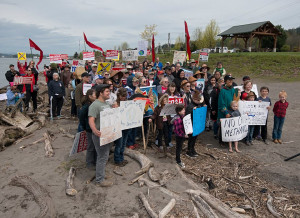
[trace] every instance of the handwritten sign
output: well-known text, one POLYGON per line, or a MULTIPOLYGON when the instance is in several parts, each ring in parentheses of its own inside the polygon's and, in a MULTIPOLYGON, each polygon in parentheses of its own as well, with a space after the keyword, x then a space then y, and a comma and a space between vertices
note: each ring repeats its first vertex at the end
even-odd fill
POLYGON ((194 133, 193 132, 193 128, 191 118, 191 114, 186 115, 183 119, 183 123, 185 131, 185 133, 186 135, 194 133))
POLYGON ((141 41, 138 41, 138 46, 137 51, 138 49, 138 55, 141 56, 145 56, 147 55, 147 51, 148 41, 144 41, 145 40, 141 41))
POLYGON ((50 62, 50 63, 54 63, 61 64, 62 63, 62 59, 60 54, 49 54, 50 62))
POLYGON ((86 95, 86 92, 90 89, 92 88, 92 84, 90 84, 84 83, 83 86, 83 95, 86 95))
POLYGON ((118 59, 118 57, 119 51, 117 50, 107 50, 106 53, 106 59, 118 59))
POLYGON ((230 142, 237 141, 241 140, 247 136, 248 132, 248 122, 249 124, 248 116, 246 115, 241 115, 243 116, 228 118, 220 119, 221 123, 222 141, 225 142, 230 142))
POLYGON ((202 62, 208 62, 209 54, 206 52, 200 52, 199 55, 199 61, 202 62))
POLYGON ((186 58, 186 51, 174 51, 173 64, 175 64, 179 62, 182 66, 183 62, 185 62, 186 58))
POLYGON ((122 130, 129 129, 142 126, 143 121, 143 117, 146 101, 144 100, 135 100, 137 101, 132 100, 130 101, 121 101, 120 104, 120 110, 121 124, 121 128, 122 130))
POLYGON ((196 136, 203 132, 205 129, 206 115, 207 111, 207 107, 205 106, 206 107, 197 108, 194 110, 193 111, 193 136, 196 136))
POLYGON ((83 60, 95 60, 95 56, 94 52, 83 52, 83 60))
POLYGON ((177 105, 175 104, 166 104, 162 109, 160 114, 159 116, 173 115, 177 114, 176 113, 175 109, 177 105))
POLYGON ((6 93, 2 93, 4 94, 0 94, 0 101, 6 100, 7 98, 7 97, 6 93))
POLYGON ((169 99, 168 103, 171 104, 184 104, 184 98, 180 97, 169 97, 169 99))
POLYGON ((29 77, 15 76, 14 79, 13 84, 15 85, 28 84, 32 84, 33 82, 33 77, 29 77))
POLYGON ((70 152, 69 156, 71 156, 77 153, 87 150, 87 136, 85 131, 80 132, 76 133, 75 139, 74 140, 73 145, 70 152))
POLYGON ((205 80, 203 79, 198 79, 196 82, 197 86, 196 84, 196 90, 197 90, 201 93, 203 93, 205 86, 205 80))
POLYGON ((18 54, 18 60, 26 60, 26 53, 24 52, 20 52, 16 53, 18 54))
POLYGON ((111 108, 107 109, 104 109, 106 110, 100 112, 100 130, 101 134, 100 141, 100 146, 102 146, 112 142, 122 137, 121 121, 120 112, 120 108, 111 108))
POLYGON ((265 125, 268 115, 268 111, 267 107, 270 106, 270 102, 266 102, 250 101, 239 101, 239 110, 242 116, 243 115, 248 115, 249 117, 249 125, 265 125))
MULTIPOLYGON (((257 97, 259 96, 258 93, 257 84, 253 84, 251 91, 253 91, 257 97)), ((243 86, 234 86, 235 89, 239 89, 241 92, 245 90, 244 89, 243 86)))
POLYGON ((122 51, 122 60, 125 61, 134 61, 138 60, 138 51, 136 50, 125 50, 127 51, 122 51))

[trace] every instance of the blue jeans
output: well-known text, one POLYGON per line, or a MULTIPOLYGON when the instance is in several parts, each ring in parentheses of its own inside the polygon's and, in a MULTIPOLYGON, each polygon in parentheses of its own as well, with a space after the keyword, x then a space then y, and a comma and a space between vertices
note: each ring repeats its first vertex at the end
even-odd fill
POLYGON ((122 137, 115 141, 115 145, 114 158, 114 162, 116 163, 120 163, 124 161, 124 152, 126 145, 128 137, 129 131, 131 129, 127 129, 122 131, 122 137))
POLYGON ((274 140, 277 139, 281 139, 282 129, 285 119, 285 117, 280 117, 274 116, 274 123, 272 137, 274 140))
POLYGON ((214 135, 218 135, 218 132, 219 126, 217 121, 214 121, 213 123, 213 127, 214 135))
POLYGON ((249 125, 248 128, 248 133, 246 138, 246 142, 252 142, 254 129, 255 127, 255 125, 249 125))
POLYGON ((88 143, 87 146, 86 161, 87 167, 96 166, 97 156, 97 154, 94 143, 92 139, 92 134, 94 133, 90 132, 86 132, 87 138, 88 143))
MULTIPOLYGON (((78 132, 84 131, 83 127, 81 125, 79 121, 78 126, 78 132)), ((78 119, 79 119, 81 108, 77 108, 77 115, 78 119)))
POLYGON ((171 125, 170 123, 168 127, 169 129, 168 135, 169 143, 171 143, 172 139, 173 127, 172 123, 171 125))
POLYGON ((131 128, 133 129, 129 129, 128 133, 127 146, 130 146, 135 144, 136 133, 136 129, 138 128, 131 128))

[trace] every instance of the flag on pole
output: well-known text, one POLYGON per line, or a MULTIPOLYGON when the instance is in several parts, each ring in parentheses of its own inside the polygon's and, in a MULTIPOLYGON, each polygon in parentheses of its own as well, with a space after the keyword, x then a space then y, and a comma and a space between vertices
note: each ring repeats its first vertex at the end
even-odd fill
POLYGON ((186 48, 187 56, 187 60, 190 60, 191 56, 190 43, 189 45, 190 37, 188 30, 188 27, 186 21, 184 21, 185 27, 186 42, 186 48))
POLYGON ((88 41, 86 36, 85 33, 83 33, 84 37, 84 39, 87 45, 92 48, 97 50, 101 51, 103 56, 105 56, 104 52, 102 48, 97 46, 94 44, 88 41))
POLYGON ((153 34, 152 43, 152 61, 155 62, 155 41, 154 36, 153 34))
POLYGON ((30 39, 29 38, 30 48, 34 48, 36 50, 40 51, 40 54, 39 61, 36 66, 37 69, 39 70, 38 66, 41 62, 43 58, 43 51, 38 47, 40 46, 38 46, 30 39))

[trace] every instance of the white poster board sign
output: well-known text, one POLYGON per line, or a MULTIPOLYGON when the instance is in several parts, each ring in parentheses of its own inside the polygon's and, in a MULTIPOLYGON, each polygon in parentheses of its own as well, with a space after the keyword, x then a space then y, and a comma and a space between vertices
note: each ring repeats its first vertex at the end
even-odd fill
POLYGON ((177 105, 178 104, 166 104, 162 109, 160 114, 159 116, 174 115, 176 115, 176 111, 175 109, 177 105))
POLYGON ((270 102, 249 101, 239 101, 239 110, 242 116, 243 115, 248 115, 249 117, 249 125, 265 125, 266 123, 267 118, 268 114, 268 110, 267 107, 270 106, 270 102))
POLYGON ((191 114, 186 115, 183 119, 183 123, 185 131, 185 133, 186 135, 194 133, 193 132, 193 128, 191 118, 191 114))
MULTIPOLYGON (((259 97, 257 86, 257 84, 253 84, 251 91, 253 91, 255 93, 256 97, 259 97)), ((234 86, 234 89, 238 89, 237 88, 241 90, 241 92, 245 90, 244 89, 243 86, 234 86)))
POLYGON ((145 56, 147 55, 147 51, 148 41, 138 41, 138 55, 141 56, 145 56))
POLYGON ((186 58, 186 51, 174 51, 173 64, 176 64, 178 61, 181 65, 182 67, 183 63, 184 61, 185 63, 186 58))
POLYGON ((130 101, 121 101, 120 104, 120 112, 121 124, 121 128, 122 130, 129 129, 142 126, 143 121, 143 117, 146 101, 144 100, 135 100, 137 101, 132 100, 130 101))
POLYGON ((122 137, 121 122, 120 113, 119 108, 113 108, 109 109, 105 109, 105 110, 100 112, 100 130, 101 134, 100 139, 100 146, 102 146, 112 142, 122 137))
POLYGON ((232 142, 241 140, 247 136, 248 132, 248 116, 246 115, 241 115, 243 116, 228 118, 220 119, 221 123, 222 141, 225 142, 232 142))
POLYGON ((90 84, 84 83, 83 86, 83 95, 86 95, 86 92, 90 89, 92 88, 92 84, 90 84))
POLYGON ((2 93, 4 94, 0 94, 0 101, 6 100, 7 98, 7 97, 6 93, 2 93))
POLYGON ((127 51, 122 51, 122 60, 125 61, 134 61, 138 60, 138 51, 136 50, 125 50, 127 51))

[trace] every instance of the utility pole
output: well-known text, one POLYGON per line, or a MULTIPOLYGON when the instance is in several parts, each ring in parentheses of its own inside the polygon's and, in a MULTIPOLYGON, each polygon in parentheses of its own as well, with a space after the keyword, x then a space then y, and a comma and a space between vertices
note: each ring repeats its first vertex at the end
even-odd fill
POLYGON ((79 41, 79 54, 81 52, 80 45, 80 38, 79 41))
POLYGON ((168 33, 168 43, 169 53, 170 51, 170 33, 168 33))

